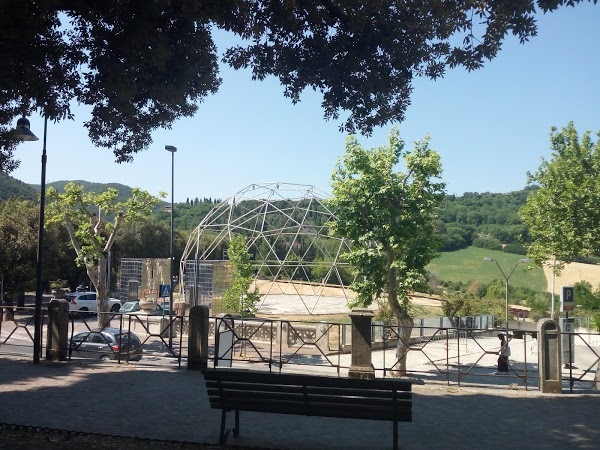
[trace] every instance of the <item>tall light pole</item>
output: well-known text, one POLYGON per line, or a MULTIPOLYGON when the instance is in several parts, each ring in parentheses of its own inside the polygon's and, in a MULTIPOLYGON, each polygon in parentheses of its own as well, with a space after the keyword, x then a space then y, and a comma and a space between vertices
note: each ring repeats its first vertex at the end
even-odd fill
MULTIPOLYGON (((36 291, 34 317, 33 359, 33 364, 39 364, 42 345, 42 314, 43 284, 42 275, 44 227, 45 199, 46 169, 46 163, 47 159, 46 150, 47 124, 47 116, 44 117, 43 147, 41 161, 41 176, 40 209, 39 216, 38 239, 36 270, 36 291)), ((35 141, 39 140, 30 129, 30 124, 29 120, 23 117, 17 121, 16 135, 23 141, 35 141)))
POLYGON ((506 337, 508 340, 508 322, 509 300, 509 280, 516 268, 520 263, 527 263, 531 261, 526 258, 520 259, 511 269, 507 275, 501 267, 496 259, 488 257, 484 257, 484 261, 495 262, 503 277, 505 282, 505 319, 506 337))
MULTIPOLYGON (((173 303, 174 257, 174 249, 173 245, 174 237, 174 155, 177 150, 173 145, 166 145, 164 150, 171 152, 172 159, 171 196, 170 226, 170 284, 169 307, 169 316, 173 316, 173 303)), ((172 324, 169 325, 169 345, 171 348, 172 342, 172 324)))

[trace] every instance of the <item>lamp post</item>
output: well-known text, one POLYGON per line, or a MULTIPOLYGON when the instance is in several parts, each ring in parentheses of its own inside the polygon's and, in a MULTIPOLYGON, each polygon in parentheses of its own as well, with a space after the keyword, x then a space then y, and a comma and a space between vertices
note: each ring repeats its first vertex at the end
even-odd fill
MULTIPOLYGON (((174 250, 173 246, 174 226, 174 155, 177 150, 173 145, 166 145, 164 150, 171 152, 172 159, 171 196, 170 226, 170 283, 169 306, 169 316, 173 316, 173 291, 174 269, 174 250)), ((169 325, 169 348, 172 344, 172 324, 169 325)))
MULTIPOLYGON (((41 161, 41 181, 40 204, 38 235, 37 262, 36 263, 36 291, 34 317, 33 359, 33 364, 39 364, 42 345, 42 313, 43 285, 42 274, 44 227, 45 197, 46 163, 47 159, 46 152, 47 122, 47 117, 44 115, 43 147, 41 161)), ((30 129, 30 121, 23 117, 17 121, 16 135, 23 141, 35 141, 39 140, 30 129)))
POLYGON ((496 259, 488 257, 484 257, 484 261, 495 262, 503 277, 505 282, 505 319, 506 337, 508 340, 508 321, 509 299, 509 280, 516 268, 520 263, 527 263, 531 261, 526 258, 520 259, 511 269, 507 275, 501 267, 496 259))

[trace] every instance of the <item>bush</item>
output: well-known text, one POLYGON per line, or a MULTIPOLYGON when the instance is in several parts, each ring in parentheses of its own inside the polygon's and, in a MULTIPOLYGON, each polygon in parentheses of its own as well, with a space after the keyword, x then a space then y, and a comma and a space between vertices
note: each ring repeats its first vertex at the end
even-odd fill
POLYGON ((596 311, 591 317, 591 323, 592 325, 595 329, 595 331, 600 333, 600 311, 596 311))
POLYGON ((490 237, 476 237, 473 241, 473 246, 490 250, 502 250, 502 246, 501 242, 497 239, 490 237))
POLYGON ((526 247, 520 244, 514 243, 509 243, 511 244, 506 244, 503 249, 504 252, 513 254, 522 255, 526 254, 528 252, 527 251, 526 247))

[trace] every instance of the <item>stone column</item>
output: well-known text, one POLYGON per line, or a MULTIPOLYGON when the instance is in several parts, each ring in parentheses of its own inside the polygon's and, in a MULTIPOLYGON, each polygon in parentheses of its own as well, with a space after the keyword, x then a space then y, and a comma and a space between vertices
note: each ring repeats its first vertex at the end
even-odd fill
POLYGON ((562 393, 562 367, 561 334, 560 329, 555 321, 548 319, 543 319, 538 322, 538 349, 539 371, 539 383, 540 391, 544 393, 562 393))
POLYGON ((316 347, 320 350, 321 353, 326 354, 329 352, 329 340, 328 323, 324 322, 319 322, 321 323, 316 324, 315 335, 316 339, 315 340, 316 347))
POLYGON ((53 299, 49 302, 48 311, 47 342, 46 349, 46 360, 51 361, 66 361, 68 358, 68 336, 69 314, 69 305, 66 299, 53 299))
POLYGON ((188 370, 203 370, 207 368, 208 360, 208 345, 209 323, 209 308, 205 305, 199 305, 191 307, 189 315, 189 327, 188 350, 188 370))
POLYGON ((349 315, 352 321, 351 336, 351 363, 348 375, 349 378, 369 379, 375 379, 375 373, 371 357, 371 324, 374 314, 371 310, 362 308, 352 310, 349 315))

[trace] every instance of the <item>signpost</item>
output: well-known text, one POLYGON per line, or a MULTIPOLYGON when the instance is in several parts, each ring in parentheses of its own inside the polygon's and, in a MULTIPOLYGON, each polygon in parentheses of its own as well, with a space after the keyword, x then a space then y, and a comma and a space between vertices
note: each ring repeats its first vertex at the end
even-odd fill
POLYGON ((565 312, 574 311, 574 286, 561 286, 561 311, 565 312))
POLYGON ((166 298, 170 297, 171 287, 171 285, 160 285, 159 290, 159 297, 162 298, 166 298))
MULTIPOLYGON (((560 323, 562 338, 562 358, 566 368, 572 369, 574 360, 574 347, 572 338, 572 334, 574 331, 574 318, 569 318, 569 312, 574 310, 574 286, 561 286, 561 311, 565 312, 566 317, 560 319, 560 323)), ((570 378, 572 379, 572 373, 570 378)))
POLYGON ((560 317, 560 325, 562 340, 562 360, 565 365, 574 363, 574 342, 572 338, 572 334, 575 328, 575 318, 564 318, 560 317))

